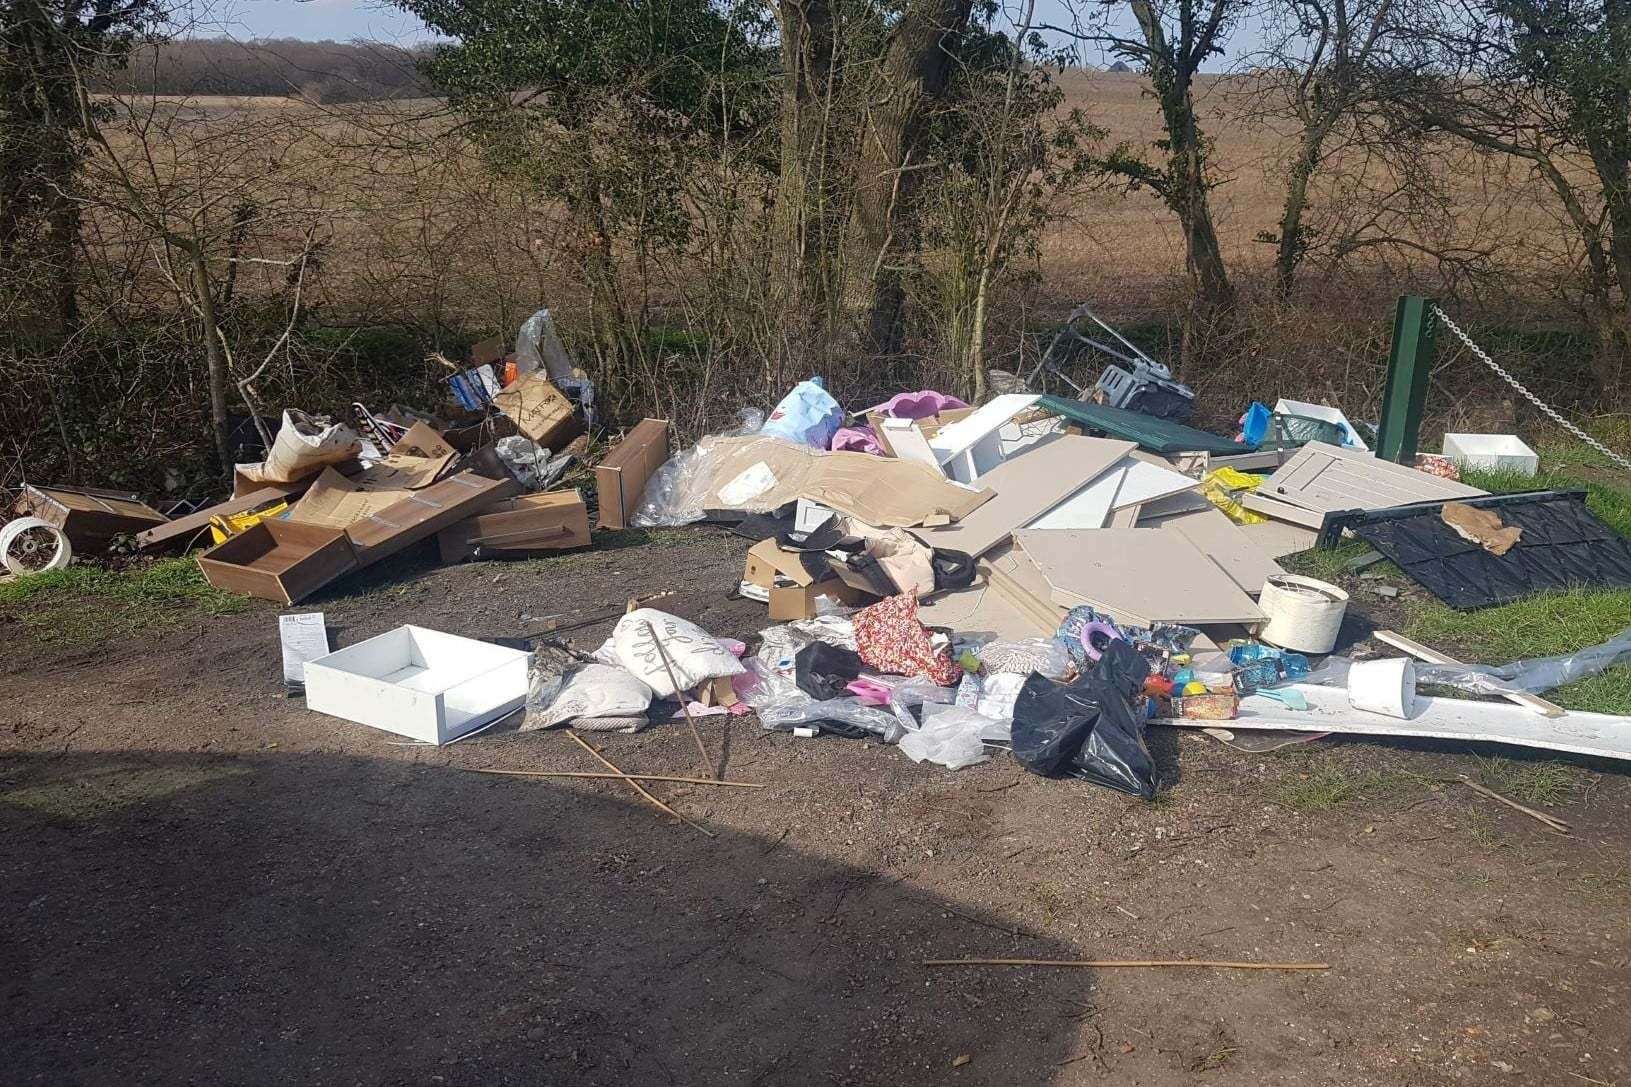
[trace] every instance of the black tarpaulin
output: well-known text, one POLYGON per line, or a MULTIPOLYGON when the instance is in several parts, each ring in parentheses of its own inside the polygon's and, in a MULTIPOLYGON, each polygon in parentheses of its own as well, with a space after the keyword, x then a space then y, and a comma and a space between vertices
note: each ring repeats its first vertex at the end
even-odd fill
POLYGON ((1540 592, 1578 587, 1631 587, 1631 544, 1591 514, 1581 493, 1568 493, 1473 501, 1468 504, 1497 511, 1505 523, 1523 528, 1520 541, 1502 557, 1491 554, 1476 543, 1464 539, 1441 520, 1442 504, 1413 508, 1396 518, 1383 511, 1371 511, 1363 521, 1350 525, 1353 531, 1444 602, 1459 610, 1469 610, 1507 603, 1540 592))

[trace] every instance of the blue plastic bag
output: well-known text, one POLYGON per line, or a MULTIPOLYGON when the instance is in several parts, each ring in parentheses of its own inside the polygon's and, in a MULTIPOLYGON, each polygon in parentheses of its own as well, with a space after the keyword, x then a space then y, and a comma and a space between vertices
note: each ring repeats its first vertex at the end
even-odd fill
POLYGON ((844 412, 834 398, 825 390, 822 377, 816 376, 796 385, 775 408, 761 430, 761 434, 779 438, 824 450, 829 448, 831 441, 843 422, 844 412))

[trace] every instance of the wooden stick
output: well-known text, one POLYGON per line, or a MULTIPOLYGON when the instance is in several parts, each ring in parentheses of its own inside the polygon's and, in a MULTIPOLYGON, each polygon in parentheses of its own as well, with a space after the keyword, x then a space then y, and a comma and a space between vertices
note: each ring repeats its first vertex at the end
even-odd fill
POLYGON ((632 781, 653 781, 713 786, 761 789, 767 787, 763 784, 687 777, 641 774, 623 774, 588 772, 542 771, 524 771, 459 767, 464 771, 484 774, 548 778, 598 779, 624 779, 632 781))
POLYGON ((676 674, 669 658, 652 623, 648 621, 645 625, 662 660, 681 707, 682 713, 691 731, 699 752, 713 779, 717 781, 720 775, 708 753, 704 744, 697 725, 689 710, 685 696, 678 683, 676 674))
POLYGON ((1473 781, 1465 775, 1459 775, 1458 780, 1462 783, 1480 794, 1492 799, 1541 822, 1549 828, 1561 834, 1567 835, 1571 829, 1570 824, 1546 813, 1527 807, 1473 781))
MULTIPOLYGON (((1374 631, 1372 636, 1377 640, 1399 649, 1428 663, 1442 665, 1462 665, 1461 661, 1421 644, 1390 630, 1374 631)), ((1516 704, 1524 706, 1545 717, 1554 718, 1566 715, 1565 709, 1547 700, 1525 692, 1500 692, 1502 697, 1516 704)))
POLYGON ((967 959, 963 960, 926 960, 921 963, 925 966, 1029 966, 1085 968, 1204 968, 1258 970, 1327 970, 1331 967, 1326 963, 1307 963, 1273 962, 1266 963, 1206 960, 1048 960, 1026 959, 967 959))
POLYGON ((711 839, 718 837, 715 833, 688 819, 658 799, 636 781, 623 772, 595 748, 568 729, 565 734, 609 769, 618 777, 623 779, 638 793, 659 809, 702 833, 711 839))

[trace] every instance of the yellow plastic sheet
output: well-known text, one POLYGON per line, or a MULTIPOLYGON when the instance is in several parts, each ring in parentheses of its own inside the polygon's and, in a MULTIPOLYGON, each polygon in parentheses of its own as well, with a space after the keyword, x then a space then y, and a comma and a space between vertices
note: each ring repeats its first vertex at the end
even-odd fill
POLYGON ((211 518, 210 525, 212 539, 215 544, 219 544, 257 524, 265 518, 280 516, 289 508, 286 500, 255 511, 242 513, 226 517, 216 516, 211 518))
POLYGON ((1262 483, 1265 477, 1246 473, 1230 467, 1221 467, 1211 471, 1202 479, 1200 491, 1210 502, 1239 525, 1265 523, 1269 519, 1247 509, 1239 503, 1237 496, 1243 491, 1254 490, 1262 483))

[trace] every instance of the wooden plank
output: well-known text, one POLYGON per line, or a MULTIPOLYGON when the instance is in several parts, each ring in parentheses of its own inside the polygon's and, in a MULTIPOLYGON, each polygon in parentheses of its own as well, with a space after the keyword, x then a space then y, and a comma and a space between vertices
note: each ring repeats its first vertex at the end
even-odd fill
MULTIPOLYGON (((1371 635, 1379 641, 1399 649, 1428 663, 1442 665, 1461 665, 1463 662, 1390 630, 1377 630, 1371 635)), ((1568 711, 1552 702, 1525 692, 1503 693, 1502 697, 1518 705, 1522 705, 1545 717, 1554 718, 1564 716, 1568 711)))
POLYGON ((1237 498, 1246 509, 1265 516, 1313 530, 1317 533, 1324 524, 1324 513, 1311 510, 1260 494, 1260 489, 1241 492, 1237 498))
POLYGON ((287 485, 265 487, 250 493, 199 510, 138 534, 136 538, 139 548, 144 550, 159 547, 198 533, 208 528, 211 518, 216 516, 227 517, 251 511, 284 499, 288 496, 287 485))

